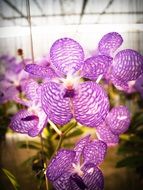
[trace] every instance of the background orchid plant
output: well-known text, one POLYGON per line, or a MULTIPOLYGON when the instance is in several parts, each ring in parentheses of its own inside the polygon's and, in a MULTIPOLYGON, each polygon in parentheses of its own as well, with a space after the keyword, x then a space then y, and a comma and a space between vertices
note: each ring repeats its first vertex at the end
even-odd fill
MULTIPOLYGON (((6 61, 0 76, 0 83, 1 87, 0 94, 0 103, 3 104, 13 99, 18 105, 18 112, 11 117, 10 128, 16 132, 29 135, 30 137, 40 136, 42 145, 42 161, 39 170, 45 175, 46 187, 52 188, 47 180, 51 181, 55 189, 60 190, 104 190, 104 178, 99 166, 104 160, 106 153, 108 147, 115 145, 119 143, 119 135, 127 131, 131 122, 132 114, 128 105, 124 105, 117 102, 115 107, 110 99, 114 96, 113 89, 114 87, 126 94, 130 94, 138 91, 142 97, 143 91, 142 85, 143 81, 143 56, 131 49, 126 49, 116 52, 123 42, 122 36, 114 31, 103 36, 99 42, 98 47, 98 53, 85 59, 83 47, 77 42, 70 38, 62 38, 53 43, 50 50, 50 59, 45 57, 32 63, 28 60, 23 60, 18 64, 15 58, 10 58, 7 56, 1 56, 1 61, 6 61), (78 130, 83 126, 95 129, 96 139, 89 136, 91 135, 86 136, 70 149, 64 148, 64 142, 73 130, 78 130), (46 148, 46 142, 42 132, 46 129, 48 130, 47 140, 49 143, 46 148), (59 143, 55 149, 54 138, 59 143)), ((33 168, 37 173, 36 166, 33 164, 33 168)))

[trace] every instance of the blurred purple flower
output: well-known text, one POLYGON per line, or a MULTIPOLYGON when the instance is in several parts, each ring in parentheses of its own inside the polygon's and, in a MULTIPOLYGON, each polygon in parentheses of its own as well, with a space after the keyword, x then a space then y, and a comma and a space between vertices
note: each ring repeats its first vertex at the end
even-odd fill
POLYGON ((99 165, 104 159, 106 154, 107 148, 107 144, 99 140, 90 141, 89 136, 85 137, 79 141, 73 150, 61 149, 57 154, 51 161, 47 169, 46 174, 48 178, 53 184, 56 190, 86 190, 84 189, 93 190, 103 190, 104 186, 104 180, 103 175, 100 169, 99 170, 99 165))
POLYGON ((6 81, 0 81, 0 104, 6 103, 8 101, 15 100, 15 99, 18 95, 19 92, 18 91, 14 86, 8 85, 10 84, 6 81))
MULTIPOLYGON (((19 73, 22 69, 23 71, 23 61, 17 61, 16 57, 13 56, 13 57, 9 55, 3 55, 1 56, 0 57, 0 64, 1 62, 0 67, 1 69, 0 70, 2 74, 5 74, 5 72, 10 71, 14 73, 19 73)), ((30 60, 28 59, 24 60, 27 62, 30 62, 30 60)))
POLYGON ((23 70, 23 66, 22 62, 17 62, 16 58, 8 56, 2 56, 0 57, 1 67, 0 80, 1 94, 0 99, 0 103, 4 103, 10 100, 14 100, 14 98, 18 96, 21 91, 22 85, 24 81, 28 78, 28 73, 27 73, 23 70), (11 93, 10 91, 11 89, 11 93))
POLYGON ((26 108, 21 110, 14 115, 11 120, 10 127, 13 130, 19 133, 27 134, 32 137, 34 137, 41 133, 47 121, 47 116, 43 110, 42 108, 41 101, 41 93, 39 85, 37 82, 31 79, 32 80, 27 80, 23 86, 23 91, 25 92, 27 99, 28 100, 17 99, 17 101, 25 106, 26 106, 26 108))
POLYGON ((48 78, 48 82, 44 83, 42 86, 42 105, 44 110, 48 116, 48 118, 56 124, 63 125, 70 121, 73 116, 79 123, 91 127, 95 127, 101 124, 104 120, 108 112, 109 108, 109 104, 108 97, 106 93, 101 86, 93 82, 87 81, 89 82, 83 82, 81 79, 82 75, 82 71, 84 64, 84 53, 82 48, 79 43, 78 43, 72 39, 68 38, 64 38, 56 41, 52 46, 50 50, 50 57, 51 65, 48 67, 44 67, 36 65, 27 65, 25 69, 27 72, 32 73, 36 75, 40 75, 48 78))
POLYGON ((111 110, 108 114, 104 122, 104 123, 96 128, 96 131, 98 138, 102 140, 107 143, 108 146, 116 144, 119 142, 119 135, 125 132, 128 128, 130 124, 131 119, 130 118, 130 113, 127 107, 125 106, 119 106, 111 109, 111 110))
POLYGON ((135 86, 136 89, 140 94, 143 99, 143 75, 141 75, 136 81, 135 86))

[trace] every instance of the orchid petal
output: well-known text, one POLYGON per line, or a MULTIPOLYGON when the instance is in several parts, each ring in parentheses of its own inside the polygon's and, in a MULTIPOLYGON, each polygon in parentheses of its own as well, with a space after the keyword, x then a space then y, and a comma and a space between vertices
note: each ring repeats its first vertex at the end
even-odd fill
POLYGON ((90 141, 89 137, 90 139, 90 135, 88 135, 86 136, 79 141, 74 148, 75 153, 76 151, 75 162, 79 162, 78 163, 80 162, 80 158, 83 153, 83 151, 85 147, 90 141))
POLYGON ((50 54, 51 64, 59 71, 64 74, 66 74, 70 71, 74 72, 80 69, 83 63, 84 57, 84 53, 82 48, 78 42, 77 42, 72 39, 68 38, 64 38, 57 40, 52 46, 50 50, 50 54))
POLYGON ((73 190, 73 189, 71 185, 70 180, 71 173, 69 172, 65 172, 63 173, 62 174, 62 175, 56 179, 53 183, 54 188, 57 190, 73 190))
POLYGON ((128 128, 130 123, 130 113, 127 107, 125 106, 120 106, 112 108, 112 110, 111 110, 106 118, 106 123, 110 129, 114 134, 118 135, 125 132, 128 128))
POLYGON ((114 134, 106 124, 103 124, 101 125, 96 128, 96 132, 98 139, 102 140, 103 141, 109 146, 116 145, 119 141, 119 136, 114 134))
POLYGON ((32 79, 28 79, 30 80, 26 80, 23 85, 22 88, 22 89, 25 93, 27 98, 28 98, 33 101, 35 101, 39 99, 40 97, 40 95, 38 93, 39 84, 34 80, 32 79))
POLYGON ((112 62, 112 58, 104 55, 96 55, 98 56, 94 56, 89 58, 85 60, 84 65, 82 71, 82 76, 85 78, 89 78, 87 79, 93 80, 97 79, 99 76, 99 75, 103 75, 105 76, 108 71, 109 67, 110 66, 112 62))
POLYGON ((121 35, 116 32, 110 32, 112 33, 107 33, 107 34, 103 36, 99 42, 98 47, 100 53, 104 55, 111 56, 112 56, 115 51, 120 47, 123 42, 123 40, 121 36, 121 35))
POLYGON ((88 143, 85 147, 83 151, 85 152, 83 152, 84 162, 86 163, 91 162, 95 164, 95 165, 99 165, 102 161, 103 162, 104 159, 107 151, 107 147, 106 143, 100 140, 95 140, 92 142, 88 143))
POLYGON ((137 52, 133 50, 129 49, 125 49, 117 53, 114 59, 113 60, 112 71, 112 75, 114 78, 118 78, 118 80, 123 80, 121 81, 128 82, 134 80, 136 80, 143 72, 143 57, 137 52))
POLYGON ((42 105, 44 110, 48 116, 50 120, 54 122, 56 124, 63 125, 67 123, 71 120, 72 116, 72 114, 70 108, 70 103, 69 98, 64 98, 64 95, 62 89, 62 85, 54 82, 48 82, 50 83, 43 84, 41 91, 42 95, 42 105))
POLYGON ((76 154, 75 151, 63 149, 59 150, 61 151, 58 151, 57 155, 53 158, 49 165, 47 169, 46 174, 49 180, 54 181, 58 179, 62 174, 68 171, 69 171, 69 170, 72 166, 73 160, 74 162, 75 154, 76 154))
POLYGON ((98 167, 94 166, 96 165, 92 163, 88 163, 84 165, 82 169, 82 170, 84 173, 84 175, 82 177, 85 184, 88 188, 86 189, 91 190, 103 190, 104 188, 104 179, 103 175, 101 171, 98 167))
POLYGON ((85 125, 89 127, 96 127, 101 124, 104 120, 109 111, 109 101, 106 93, 102 88, 101 86, 93 82, 88 82, 90 81, 82 83, 78 86, 77 92, 73 99, 74 113, 74 115, 77 121, 83 125, 85 125))
POLYGON ((21 110, 14 115, 11 120, 10 127, 13 130, 19 133, 28 134, 29 130, 30 130, 36 127, 39 121, 39 118, 31 112, 27 112, 29 111, 22 109, 24 110, 21 110))
POLYGON ((129 86, 128 86, 127 82, 123 81, 123 79, 118 79, 117 76, 110 75, 112 76, 110 78, 114 86, 119 90, 127 92, 129 90, 129 86))
POLYGON ((28 64, 27 66, 26 64, 25 71, 27 72, 38 77, 42 78, 46 78, 51 79, 57 77, 57 75, 53 69, 51 67, 47 66, 43 66, 35 64, 28 64))
POLYGON ((34 137, 40 134, 43 130, 43 129, 45 126, 48 118, 45 112, 44 111, 39 109, 38 115, 39 119, 39 121, 36 127, 31 129, 28 131, 28 135, 34 137))
POLYGON ((106 118, 106 123, 112 132, 117 135, 124 133, 129 128, 130 122, 130 113, 127 107, 125 106, 120 106, 116 107, 112 108, 112 109, 109 113, 106 118))

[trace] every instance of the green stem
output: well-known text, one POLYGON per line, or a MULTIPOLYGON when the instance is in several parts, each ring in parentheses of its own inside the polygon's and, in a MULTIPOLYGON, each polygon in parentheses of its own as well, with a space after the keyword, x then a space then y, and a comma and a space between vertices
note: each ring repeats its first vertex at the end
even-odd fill
MULTIPOLYGON (((77 122, 72 123, 71 125, 69 125, 68 129, 67 126, 65 126, 65 130, 63 130, 65 131, 61 130, 61 134, 56 133, 54 136, 55 137, 51 139, 56 139, 57 137, 58 136, 59 136, 59 140, 56 148, 50 159, 51 161, 52 159, 57 153, 59 149, 60 149, 65 136, 69 133, 68 132, 72 130, 77 124, 77 122)), ((49 181, 48 182, 47 178, 45 179, 47 180, 46 183, 47 183, 46 188, 49 187, 49 190, 50 190, 50 186, 51 188, 49 181)), ((46 190, 48 190, 47 188, 46 190)))
POLYGON ((5 118, 7 115, 8 103, 9 102, 3 104, 3 111, 5 118))
POLYGON ((73 123, 69 126, 70 127, 66 129, 60 136, 60 138, 57 146, 53 155, 55 155, 59 149, 60 149, 65 136, 69 133, 67 132, 69 132, 75 127, 77 123, 73 123))
POLYGON ((45 173, 47 166, 46 161, 44 157, 44 144, 42 135, 40 134, 41 148, 42 155, 41 153, 41 155, 44 166, 44 174, 45 178, 46 190, 50 189, 49 188, 48 185, 48 181, 46 175, 46 171, 45 173))
MULTIPOLYGON (((62 136, 64 134, 65 135, 66 134, 73 128, 77 125, 77 121, 76 123, 75 121, 71 123, 66 125, 65 126, 61 128, 62 136)), ((56 132, 52 137, 53 140, 57 138, 59 136, 56 132)))
POLYGON ((46 174, 46 172, 44 172, 45 179, 46 189, 47 190, 49 189, 49 185, 48 180, 46 174))
POLYGON ((66 136, 68 132, 69 132, 77 125, 77 121, 76 123, 71 124, 68 129, 64 132, 64 136, 66 136))
POLYGON ((62 144, 63 138, 64 140, 64 135, 60 135, 60 140, 59 138, 58 144, 55 150, 54 155, 55 155, 60 148, 62 144))

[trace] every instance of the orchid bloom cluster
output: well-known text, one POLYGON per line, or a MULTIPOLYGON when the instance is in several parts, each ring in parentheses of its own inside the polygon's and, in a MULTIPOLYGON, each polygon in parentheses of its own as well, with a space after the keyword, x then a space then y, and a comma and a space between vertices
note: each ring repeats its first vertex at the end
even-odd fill
POLYGON ((107 92, 100 83, 100 79, 104 79, 108 83, 112 83, 116 88, 127 93, 138 91, 143 95, 143 56, 134 50, 128 49, 122 50, 116 53, 117 49, 121 46, 123 40, 120 34, 113 32, 103 36, 98 45, 98 54, 85 59, 83 49, 79 43, 70 38, 63 38, 54 42, 50 50, 50 61, 46 57, 42 60, 32 64, 26 64, 25 70, 28 74, 28 80, 25 80, 21 88, 25 96, 25 100, 18 97, 14 99, 26 107, 21 110, 12 117, 10 125, 11 129, 17 132, 27 134, 32 137, 36 136, 41 133, 48 122, 52 123, 61 127, 69 122, 73 118, 80 124, 89 127, 95 128, 98 140, 91 141, 89 136, 86 137, 79 141, 73 150, 62 149, 58 151, 54 158, 51 161, 47 169, 47 176, 49 180, 51 180, 56 189, 71 190, 102 190, 104 186, 103 175, 99 168, 99 164, 103 161, 105 156, 107 147, 119 143, 119 135, 125 132, 129 127, 131 117, 128 108, 122 105, 115 107, 111 109, 107 92), (40 84, 37 79, 42 79, 40 84))

